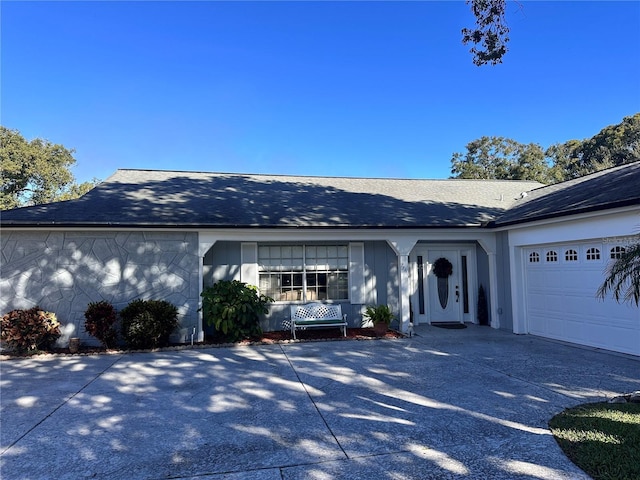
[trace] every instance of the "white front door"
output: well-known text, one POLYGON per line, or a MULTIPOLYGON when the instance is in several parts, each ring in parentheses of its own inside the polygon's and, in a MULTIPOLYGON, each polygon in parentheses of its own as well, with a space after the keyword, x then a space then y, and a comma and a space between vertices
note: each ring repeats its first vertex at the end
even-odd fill
POLYGON ((418 325, 433 322, 465 322, 464 314, 470 317, 465 321, 472 321, 468 308, 470 296, 468 286, 463 284, 461 280, 466 273, 470 253, 469 249, 437 248, 423 246, 415 249, 411 256, 411 260, 413 264, 414 292, 411 305, 411 311, 414 324, 418 325), (447 278, 439 281, 433 271, 433 264, 440 258, 446 258, 451 264, 451 275, 447 278), (464 297, 466 300, 467 310, 463 313, 463 307, 464 297), (467 297, 463 296, 466 288, 466 292, 467 297), (464 257, 465 262, 460 261, 464 257))
POLYGON ((428 307, 429 305, 429 318, 430 322, 462 322, 462 290, 460 266, 460 252, 457 250, 429 250, 428 255, 429 268, 427 277, 429 296, 428 307), (450 273, 448 276, 439 278, 435 275, 434 268, 437 262, 446 265, 450 264, 450 273))

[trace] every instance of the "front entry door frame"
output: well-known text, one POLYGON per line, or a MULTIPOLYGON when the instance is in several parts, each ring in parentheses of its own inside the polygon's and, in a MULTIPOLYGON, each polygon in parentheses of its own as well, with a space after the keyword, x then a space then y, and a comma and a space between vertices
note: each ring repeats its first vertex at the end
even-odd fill
POLYGON ((476 323, 476 314, 475 310, 476 300, 475 292, 477 283, 475 245, 463 244, 417 244, 410 256, 413 294, 411 299, 412 315, 414 324, 427 324, 440 321, 467 322, 476 323), (450 258, 454 271, 450 278, 449 287, 449 297, 447 308, 443 310, 439 304, 439 300, 437 288, 437 280, 432 273, 433 262, 441 256, 450 258), (460 296, 456 297, 456 284, 460 296))

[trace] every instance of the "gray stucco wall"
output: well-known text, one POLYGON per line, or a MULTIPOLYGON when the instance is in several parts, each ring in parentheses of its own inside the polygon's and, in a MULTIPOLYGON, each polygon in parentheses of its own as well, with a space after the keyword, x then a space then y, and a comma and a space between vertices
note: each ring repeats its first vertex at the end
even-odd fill
POLYGON ((112 303, 117 310, 137 298, 169 301, 178 307, 181 328, 174 336, 173 341, 185 341, 184 337, 197 322, 197 311, 200 291, 199 278, 198 233, 164 232, 111 232, 89 231, 84 232, 20 231, 14 232, 4 230, 1 240, 0 313, 36 306, 55 313, 64 327, 64 334, 59 343, 64 344, 74 335, 89 344, 98 344, 84 329, 84 313, 89 303, 104 300, 112 303))

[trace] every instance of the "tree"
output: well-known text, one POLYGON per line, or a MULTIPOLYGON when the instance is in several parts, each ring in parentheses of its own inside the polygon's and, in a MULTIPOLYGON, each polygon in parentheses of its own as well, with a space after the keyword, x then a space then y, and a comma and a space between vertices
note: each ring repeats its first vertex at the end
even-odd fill
POLYGON ((606 127, 590 139, 580 140, 570 140, 564 143, 552 145, 544 151, 538 144, 521 144, 513 140, 502 137, 482 137, 467 144, 467 153, 453 153, 451 161, 452 178, 532 180, 547 184, 560 182, 577 178, 608 168, 634 162, 640 160, 640 112, 624 118, 621 123, 606 127))
POLYGON ((612 263, 608 266, 605 280, 598 290, 597 296, 603 300, 610 291, 617 302, 629 302, 633 301, 636 305, 640 305, 640 243, 636 243, 627 247, 624 253, 612 263))
POLYGON ((467 154, 454 153, 451 160, 452 166, 451 171, 454 178, 479 179, 530 180, 546 183, 549 181, 549 167, 546 162, 543 149, 539 145, 532 143, 527 145, 519 143, 513 140, 500 137, 488 137, 484 136, 467 144, 467 154))
POLYGON ((23 206, 34 205, 76 198, 87 192, 97 184, 99 180, 77 184, 69 168, 77 161, 73 156, 74 150, 70 150, 59 144, 54 144, 47 140, 37 138, 29 142, 16 130, 12 130, 0 125, 0 173, 2 183, 0 189, 0 211, 23 206))
POLYGON ((592 138, 584 142, 582 147, 583 161, 596 164, 609 164, 616 166, 634 162, 640 160, 640 112, 632 116, 625 117, 620 124, 607 126, 592 138))
POLYGON ((551 175, 557 182, 576 178, 608 168, 634 162, 640 160, 640 112, 631 116, 624 117, 621 123, 614 125, 607 126, 592 138, 581 141, 577 140, 570 140, 563 144, 551 145, 545 155, 553 160, 553 165, 551 175))
POLYGON ((501 62, 507 50, 509 28, 506 23, 505 14, 506 0, 467 0, 466 3, 471 5, 471 9, 476 19, 476 25, 474 29, 462 28, 463 44, 474 44, 470 51, 473 55, 473 61, 475 65, 480 66, 487 64, 495 65, 501 62))
POLYGON ((579 162, 578 155, 582 142, 578 140, 570 140, 562 144, 554 144, 545 151, 545 156, 551 160, 552 164, 550 171, 550 175, 553 184, 559 182, 584 175, 584 173, 578 171, 577 166, 579 162))

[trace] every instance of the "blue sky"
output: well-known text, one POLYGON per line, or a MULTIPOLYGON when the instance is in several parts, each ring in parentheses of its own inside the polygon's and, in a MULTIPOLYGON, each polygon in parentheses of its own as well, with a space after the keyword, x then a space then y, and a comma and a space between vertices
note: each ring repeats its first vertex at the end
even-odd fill
POLYGON ((313 175, 421 178, 448 178, 452 153, 465 151, 466 144, 482 136, 501 136, 545 147, 568 140, 588 138, 640 110, 640 2, 508 2, 507 20, 511 31, 510 50, 500 66, 475 67, 467 47, 461 44, 461 28, 473 26, 474 18, 465 2, 125 2, 3 2, 1 6, 1 123, 30 139, 40 137, 76 150, 76 179, 106 178, 118 168, 132 168, 313 175))

